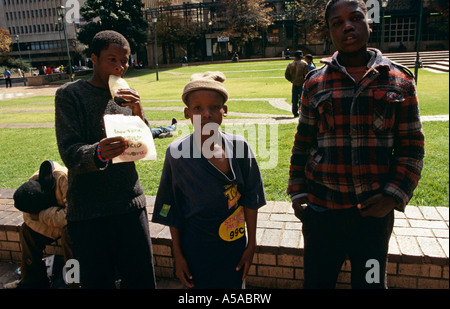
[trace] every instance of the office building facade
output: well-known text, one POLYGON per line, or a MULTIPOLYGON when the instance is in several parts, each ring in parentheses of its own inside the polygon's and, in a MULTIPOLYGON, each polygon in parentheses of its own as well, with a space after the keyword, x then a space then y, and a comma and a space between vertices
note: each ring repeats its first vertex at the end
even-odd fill
POLYGON ((73 65, 78 64, 82 59, 81 52, 83 48, 79 46, 76 40, 76 30, 80 27, 79 12, 79 8, 84 2, 84 0, 0 0, 0 27, 9 31, 13 44, 10 56, 14 57, 19 56, 24 60, 29 61, 33 67, 48 66, 54 67, 62 65, 67 65, 67 51, 64 30, 61 17, 58 16, 57 7, 62 6, 66 7, 66 14, 64 19, 66 26, 66 32, 70 51, 73 65))

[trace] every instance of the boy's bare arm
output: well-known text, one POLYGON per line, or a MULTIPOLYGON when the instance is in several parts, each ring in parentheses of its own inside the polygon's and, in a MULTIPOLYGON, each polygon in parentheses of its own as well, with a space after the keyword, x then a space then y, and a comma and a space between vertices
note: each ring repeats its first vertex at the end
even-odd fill
POLYGON ((192 276, 189 269, 187 262, 185 259, 181 249, 180 240, 180 233, 178 229, 170 226, 171 239, 172 238, 173 251, 175 262, 176 274, 177 276, 183 284, 190 288, 194 287, 192 280, 192 276))
POLYGON ((235 270, 239 271, 243 266, 244 268, 242 280, 244 280, 252 263, 254 253, 256 249, 256 236, 257 214, 257 210, 250 209, 244 206, 245 218, 247 226, 248 238, 247 248, 244 251, 240 261, 235 270))

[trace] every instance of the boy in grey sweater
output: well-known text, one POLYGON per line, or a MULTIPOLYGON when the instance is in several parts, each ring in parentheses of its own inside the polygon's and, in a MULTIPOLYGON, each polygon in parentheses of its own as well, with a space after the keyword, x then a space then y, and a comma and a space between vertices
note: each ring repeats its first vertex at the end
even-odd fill
POLYGON ((121 137, 106 138, 103 119, 104 114, 138 115, 147 123, 138 93, 132 89, 120 90, 118 94, 127 103, 117 104, 111 97, 108 84, 109 75, 123 76, 127 69, 130 52, 129 42, 120 34, 113 31, 101 31, 92 40, 92 61, 94 65, 93 76, 88 81, 80 80, 61 86, 56 93, 55 104, 55 122, 58 147, 62 159, 68 169, 67 216, 69 234, 73 242, 74 257, 80 264, 81 287, 86 288, 114 288, 117 277, 113 269, 118 269, 122 288, 155 288, 155 282, 150 238, 144 191, 139 179, 134 162, 115 164, 108 161, 124 152, 128 145, 126 140, 121 137))

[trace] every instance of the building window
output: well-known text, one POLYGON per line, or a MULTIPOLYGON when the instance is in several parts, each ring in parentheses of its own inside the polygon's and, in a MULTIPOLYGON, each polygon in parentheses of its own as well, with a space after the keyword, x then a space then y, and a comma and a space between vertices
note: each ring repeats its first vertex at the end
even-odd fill
POLYGON ((384 42, 412 42, 416 40, 416 17, 392 17, 385 19, 384 36, 384 42))
POLYGON ((280 42, 280 33, 279 29, 273 29, 267 33, 267 39, 268 43, 276 45, 280 42))

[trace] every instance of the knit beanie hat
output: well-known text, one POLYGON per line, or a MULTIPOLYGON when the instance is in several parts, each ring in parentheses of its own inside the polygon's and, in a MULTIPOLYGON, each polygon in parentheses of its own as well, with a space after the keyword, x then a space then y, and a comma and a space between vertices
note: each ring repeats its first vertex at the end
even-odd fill
POLYGON ((197 73, 192 75, 189 83, 185 86, 183 91, 182 98, 183 102, 187 105, 187 101, 186 99, 189 94, 194 91, 201 90, 213 90, 219 92, 224 98, 225 103, 228 99, 228 93, 223 83, 226 79, 225 75, 221 72, 217 71, 215 72, 211 72, 197 73))

